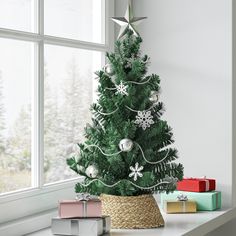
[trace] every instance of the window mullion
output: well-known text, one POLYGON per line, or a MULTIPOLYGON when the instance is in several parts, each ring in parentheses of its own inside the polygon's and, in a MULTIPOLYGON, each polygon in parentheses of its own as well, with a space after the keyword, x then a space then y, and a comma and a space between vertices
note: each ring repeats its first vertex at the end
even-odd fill
MULTIPOLYGON (((39 91, 39 103, 38 109, 39 113, 38 116, 39 120, 38 129, 38 138, 39 136, 38 145, 38 185, 41 189, 44 183, 44 40, 41 40, 38 45, 38 67, 39 91)), ((38 31, 39 35, 44 36, 44 0, 38 0, 38 31)))
MULTIPOLYGON (((35 60, 34 67, 35 68, 33 92, 33 107, 32 111, 33 117, 33 124, 32 141, 33 139, 32 146, 32 158, 31 169, 32 187, 37 188, 41 188, 43 185, 43 89, 44 63, 43 59, 44 55, 43 47, 43 41, 42 37, 41 40, 36 43, 35 44, 34 56, 35 60)), ((43 36, 43 28, 42 24, 43 24, 43 0, 36 0, 36 13, 37 11, 36 18, 36 29, 39 35, 43 36)))
MULTIPOLYGON (((105 59, 104 52, 109 50, 110 46, 110 36, 113 31, 108 28, 109 23, 108 14, 114 4, 113 0, 106 0, 105 11, 104 10, 104 5, 102 5, 102 18, 106 18, 101 30, 106 32, 105 36, 102 34, 105 39, 102 43, 86 41, 70 38, 64 38, 61 36, 44 35, 44 0, 34 0, 34 4, 31 9, 36 14, 32 14, 34 19, 31 19, 33 25, 32 26, 36 30, 29 31, 25 31, 20 28, 0 28, 0 38, 15 39, 15 42, 21 41, 30 43, 34 47, 33 56, 29 64, 32 70, 31 91, 31 168, 31 189, 28 185, 26 190, 21 188, 16 191, 4 193, 4 196, 0 195, 0 205, 2 199, 8 201, 10 196, 14 201, 20 197, 30 197, 34 194, 45 193, 45 188, 48 192, 49 189, 55 188, 55 190, 60 189, 63 183, 63 188, 73 180, 62 180, 60 184, 59 182, 45 184, 44 169, 44 92, 44 72, 44 67, 45 63, 44 56, 48 52, 46 48, 44 54, 44 48, 50 45, 57 46, 62 46, 61 48, 85 49, 86 50, 80 50, 84 52, 88 49, 88 55, 94 51, 97 52, 103 52, 101 57, 97 56, 94 60, 99 64, 102 56, 102 65, 105 59)), ((95 66, 92 70, 95 71, 95 66)))
POLYGON ((35 46, 35 67, 36 69, 34 83, 34 100, 33 105, 34 103, 33 110, 33 131, 32 160, 32 186, 34 187, 41 188, 43 185, 43 152, 44 154, 43 148, 44 118, 44 100, 43 102, 44 94, 44 77, 43 79, 44 73, 44 59, 43 61, 44 53, 44 46, 42 41, 35 46))
MULTIPOLYGON (((31 164, 31 179, 32 187, 37 188, 41 187, 41 183, 40 170, 39 165, 40 167, 40 149, 41 151, 40 144, 40 122, 41 124, 40 113, 40 79, 41 76, 40 71, 40 46, 41 40, 36 43, 35 42, 34 51, 34 61, 33 65, 34 67, 33 82, 34 80, 33 86, 33 90, 32 99, 33 97, 32 105, 33 103, 32 110, 32 133, 31 164)), ((34 10, 36 14, 35 15, 35 19, 34 23, 35 23, 36 32, 39 32, 39 14, 40 10, 39 3, 40 5, 40 0, 35 0, 34 3, 35 5, 34 10)))
POLYGON ((38 162, 39 156, 38 158, 39 148, 38 128, 39 126, 39 105, 38 107, 39 101, 39 89, 38 62, 38 46, 39 45, 35 44, 34 49, 34 64, 33 62, 34 69, 33 78, 32 99, 32 133, 31 137, 32 137, 31 158, 31 175, 32 187, 39 187, 38 168, 39 163, 38 162))

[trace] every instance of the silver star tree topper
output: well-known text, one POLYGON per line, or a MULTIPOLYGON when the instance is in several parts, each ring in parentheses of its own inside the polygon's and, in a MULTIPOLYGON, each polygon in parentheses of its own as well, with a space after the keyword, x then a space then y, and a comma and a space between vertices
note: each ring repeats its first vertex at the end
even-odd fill
POLYGON ((139 36, 139 34, 136 28, 136 26, 140 24, 143 20, 147 18, 148 17, 134 17, 132 11, 130 2, 129 4, 124 17, 112 17, 112 19, 113 21, 121 26, 120 31, 118 36, 118 40, 119 39, 125 35, 128 29, 132 30, 135 36, 139 36))

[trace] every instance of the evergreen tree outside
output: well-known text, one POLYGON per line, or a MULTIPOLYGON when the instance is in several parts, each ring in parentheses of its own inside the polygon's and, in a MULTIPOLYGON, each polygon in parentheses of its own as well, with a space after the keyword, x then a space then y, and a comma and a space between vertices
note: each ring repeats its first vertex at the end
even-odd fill
MULTIPOLYGON (((65 169, 65 161, 67 156, 75 151, 76 142, 84 140, 83 132, 83 128, 91 118, 91 114, 88 111, 88 104, 92 104, 92 87, 91 83, 87 83, 89 77, 92 73, 92 70, 84 71, 84 74, 81 73, 76 59, 72 57, 67 65, 65 78, 61 82, 59 95, 61 96, 63 102, 60 102, 56 90, 50 82, 50 76, 45 63, 44 96, 44 171, 45 183, 50 183, 71 178, 76 176, 69 168, 65 169)), ((23 104, 13 124, 5 122, 6 111, 4 101, 4 96, 3 78, 0 76, 0 166, 1 177, 0 184, 0 192, 7 192, 30 186, 31 172, 31 111, 30 104, 23 104), (9 183, 9 179, 15 180, 9 183)))
POLYGON ((46 183, 50 182, 54 182, 58 179, 57 178, 56 174, 50 174, 53 163, 58 159, 56 158, 60 155, 60 151, 57 147, 58 139, 60 131, 57 127, 58 127, 58 111, 57 96, 52 89, 49 83, 48 78, 47 66, 45 64, 44 75, 44 171, 45 175, 44 175, 46 183))
POLYGON ((87 111, 87 106, 92 103, 92 87, 91 83, 88 83, 88 79, 81 74, 75 58, 73 57, 69 63, 67 69, 68 75, 64 83, 63 90, 64 97, 65 99, 61 107, 60 118, 60 122, 62 130, 62 134, 61 138, 62 138, 66 141, 64 142, 67 146, 66 145, 63 150, 68 149, 68 144, 73 144, 85 139, 81 131, 81 124, 86 124, 85 122, 91 119, 90 115, 87 111))
POLYGON ((99 98, 97 103, 92 105, 91 109, 93 114, 92 124, 85 127, 85 142, 78 144, 80 148, 80 152, 76 155, 67 159, 67 163, 74 172, 85 177, 84 181, 76 185, 75 190, 77 193, 82 192, 87 192, 91 194, 99 195, 103 193, 107 194, 123 196, 133 196, 142 194, 166 191, 167 192, 175 190, 177 181, 182 179, 183 175, 183 166, 174 162, 178 157, 177 151, 172 145, 174 141, 173 138, 172 130, 166 121, 161 119, 164 109, 163 103, 159 101, 158 96, 160 89, 160 77, 154 74, 147 76, 147 71, 149 63, 149 59, 147 55, 142 55, 140 48, 142 41, 141 37, 135 36, 132 30, 127 30, 121 39, 115 41, 115 53, 107 53, 108 64, 101 70, 96 73, 99 79, 99 87, 98 85, 99 98))
POLYGON ((14 124, 9 134, 9 136, 7 140, 6 149, 6 153, 8 161, 8 167, 16 172, 20 172, 21 171, 26 170, 30 172, 31 166, 31 110, 30 105, 26 106, 23 106, 20 111, 19 115, 14 124))
POLYGON ((0 169, 1 173, 0 188, 0 192, 7 192, 24 188, 31 186, 31 117, 30 106, 23 106, 20 111, 18 116, 10 130, 6 138, 6 142, 4 155, 1 158, 0 169))
POLYGON ((45 182, 52 182, 77 176, 71 172, 69 168, 65 170, 65 161, 67 156, 76 152, 77 147, 76 143, 80 141, 84 140, 83 132, 83 128, 86 124, 87 121, 91 119, 91 115, 88 112, 88 104, 92 104, 92 87, 91 83, 87 83, 88 79, 87 78, 91 73, 89 70, 87 74, 82 75, 77 64, 76 58, 73 56, 67 65, 67 76, 64 78, 60 87, 61 101, 57 101, 56 97, 47 81, 47 77, 45 80, 45 117, 44 121, 45 127, 44 140, 45 146, 44 150, 45 159, 48 163, 48 168, 45 169, 45 182))
POLYGON ((13 126, 9 128, 8 122, 5 118, 6 110, 4 106, 3 93, 4 89, 3 84, 3 78, 0 72, 0 170, 1 174, 0 187, 0 192, 6 192, 16 190, 22 188, 29 187, 31 183, 31 175, 30 171, 31 167, 31 125, 30 106, 23 106, 20 111, 18 116, 15 121, 13 126))
POLYGON ((5 150, 5 140, 4 136, 5 126, 5 118, 4 114, 5 110, 3 100, 4 96, 3 95, 3 82, 2 73, 0 70, 0 157, 2 156, 5 150))

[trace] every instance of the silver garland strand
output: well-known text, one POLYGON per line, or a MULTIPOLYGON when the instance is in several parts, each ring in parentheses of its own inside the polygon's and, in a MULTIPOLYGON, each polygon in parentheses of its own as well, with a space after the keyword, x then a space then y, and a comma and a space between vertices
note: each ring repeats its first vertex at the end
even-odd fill
MULTIPOLYGON (((152 164, 157 164, 162 162, 168 157, 170 150, 171 149, 168 149, 166 154, 165 157, 158 161, 150 161, 146 159, 148 158, 146 158, 141 146, 136 142, 134 142, 139 148, 141 152, 143 158, 147 163, 152 164)), ((89 149, 90 147, 94 147, 98 149, 99 149, 99 150, 103 155, 108 156, 114 156, 119 154, 124 151, 122 150, 121 150, 118 152, 111 154, 104 153, 102 149, 99 146, 95 145, 89 145, 85 147, 85 149, 89 149)))
MULTIPOLYGON (((141 82, 132 81, 130 80, 131 81, 126 81, 126 84, 128 82, 132 84, 142 85, 147 83, 153 78, 151 77, 145 81, 141 82)), ((117 88, 118 87, 112 88, 107 87, 104 89, 109 90, 116 90, 117 88)))
MULTIPOLYGON (((114 111, 107 113, 102 112, 98 111, 95 111, 98 113, 102 115, 108 116, 113 114, 117 112, 119 110, 118 106, 117 109, 114 110, 114 111)), ((126 105, 126 108, 129 110, 137 113, 141 111, 140 110, 137 110, 133 109, 126 105)), ((144 110, 141 112, 146 112, 151 110, 157 105, 155 104, 153 105, 149 108, 145 110, 144 110)))
POLYGON ((156 164, 160 163, 165 160, 168 156, 170 149, 168 149, 167 153, 164 158, 163 158, 160 160, 155 162, 149 161, 147 160, 141 147, 136 141, 135 143, 139 148, 145 161, 150 164, 156 164))
POLYGON ((101 111, 95 111, 101 115, 103 115, 108 116, 113 114, 117 112, 119 108, 117 106, 117 109, 111 112, 107 113, 99 112, 101 111))
POLYGON ((128 82, 134 84, 142 85, 148 83, 152 78, 151 76, 149 79, 143 82, 127 81, 128 82))
MULTIPOLYGON (((147 190, 149 190, 154 188, 160 185, 165 184, 170 184, 173 182, 163 181, 158 183, 152 186, 147 187, 143 187, 136 184, 131 181, 127 180, 129 183, 136 187, 140 189, 147 190)), ((102 180, 98 179, 94 179, 92 180, 88 183, 87 184, 81 183, 79 184, 83 186, 83 187, 87 187, 92 183, 96 181, 98 181, 103 184, 103 185, 107 187, 112 188, 119 184, 119 183, 123 181, 121 180, 115 183, 110 185, 103 182, 102 180)))
MULTIPOLYGON (((126 105, 126 108, 129 109, 129 110, 137 113, 140 112, 140 110, 137 110, 133 109, 126 105)), ((153 105, 149 108, 145 110, 142 111, 143 112, 149 111, 153 109, 156 105, 155 103, 154 105, 153 105)))
POLYGON ((103 151, 99 146, 95 145, 89 145, 85 147, 85 149, 89 149, 90 147, 94 147, 98 149, 99 149, 99 150, 103 155, 108 156, 114 156, 119 154, 123 151, 116 152, 118 153, 108 154, 104 153, 103 151))

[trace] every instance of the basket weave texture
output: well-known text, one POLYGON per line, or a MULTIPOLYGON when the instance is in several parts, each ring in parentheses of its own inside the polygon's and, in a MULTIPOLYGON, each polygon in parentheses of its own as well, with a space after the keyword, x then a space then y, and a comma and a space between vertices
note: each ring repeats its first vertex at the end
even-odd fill
POLYGON ((144 195, 136 196, 118 196, 102 194, 100 198, 102 202, 102 214, 111 216, 111 227, 114 229, 126 228, 127 229, 155 228, 159 227, 164 226, 164 221, 157 204, 153 196, 148 194, 144 195))

